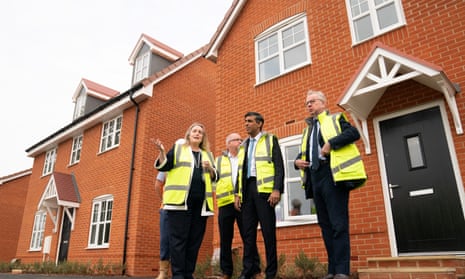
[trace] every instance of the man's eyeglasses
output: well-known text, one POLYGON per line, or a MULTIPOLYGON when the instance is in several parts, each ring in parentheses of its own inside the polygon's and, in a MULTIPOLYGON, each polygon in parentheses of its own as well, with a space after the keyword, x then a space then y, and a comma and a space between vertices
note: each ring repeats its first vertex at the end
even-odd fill
POLYGON ((312 105, 317 101, 322 101, 319 99, 311 99, 313 100, 309 100, 305 102, 306 107, 307 106, 311 104, 312 105))

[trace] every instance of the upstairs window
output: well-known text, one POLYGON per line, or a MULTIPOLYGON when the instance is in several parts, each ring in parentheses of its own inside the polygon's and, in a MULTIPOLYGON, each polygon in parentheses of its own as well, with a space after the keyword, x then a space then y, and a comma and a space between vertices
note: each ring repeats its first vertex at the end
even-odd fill
POLYGON ((72 148, 71 152, 70 165, 74 164, 80 161, 81 152, 82 146, 83 135, 79 135, 79 136, 73 138, 72 148))
POLYGON ((85 93, 83 89, 76 100, 74 112, 73 119, 75 119, 83 115, 84 115, 85 111, 86 95, 87 97, 86 91, 85 93))
POLYGON ((93 203, 92 208, 89 239, 88 246, 92 248, 108 248, 109 246, 110 231, 111 225, 112 215, 113 199, 113 195, 106 195, 94 199, 93 203))
POLYGON ((35 214, 33 227, 31 240, 30 245, 30 250, 33 251, 40 251, 42 248, 44 236, 45 226, 46 216, 46 212, 42 211, 40 211, 35 214))
POLYGON ((285 169, 285 188, 279 204, 275 208, 278 226, 287 226, 308 223, 316 223, 316 212, 314 207, 313 200, 307 200, 305 197, 305 192, 302 186, 300 171, 295 169, 294 162, 300 151, 301 135, 282 139, 280 141, 280 145, 282 150, 285 169))
POLYGON ((119 146, 122 123, 122 116, 118 116, 118 117, 104 123, 103 122, 102 133, 100 151, 100 152, 104 152, 105 151, 116 147, 119 146))
POLYGON ((143 79, 144 78, 148 77, 149 73, 149 66, 150 52, 148 52, 137 58, 135 63, 134 70, 134 78, 133 83, 135 83, 143 79))
POLYGON ((301 14, 285 20, 270 28, 258 36, 255 40, 256 74, 256 79, 257 83, 261 83, 311 63, 309 38, 308 34, 307 21, 305 14, 301 14))
POLYGON ((405 18, 403 13, 403 9, 401 4, 401 0, 346 0, 346 5, 348 12, 353 42, 358 43, 385 33, 405 24, 405 18))
POLYGON ((45 160, 42 175, 43 176, 47 175, 53 172, 54 167, 56 159, 56 148, 53 149, 48 151, 47 151, 45 155, 45 160))

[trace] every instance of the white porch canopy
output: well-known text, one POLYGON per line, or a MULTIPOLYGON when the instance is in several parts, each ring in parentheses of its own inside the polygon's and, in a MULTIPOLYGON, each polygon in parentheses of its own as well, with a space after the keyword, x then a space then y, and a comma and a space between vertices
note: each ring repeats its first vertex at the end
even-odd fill
POLYGON ((71 221, 71 230, 74 230, 74 223, 76 214, 76 210, 69 210, 72 208, 78 208, 80 205, 80 197, 76 183, 73 175, 54 172, 51 176, 46 188, 43 193, 38 205, 38 210, 45 210, 54 224, 53 232, 56 232, 58 228, 58 221, 62 213, 61 208, 71 221))
POLYGON ((457 134, 463 134, 463 130, 458 109, 456 104, 455 95, 459 90, 448 78, 440 67, 409 56, 379 43, 376 43, 371 53, 367 58, 343 94, 338 104, 351 114, 356 126, 360 132, 365 148, 367 154, 371 154, 367 123, 367 118, 388 87, 401 82, 412 79, 443 94, 451 112, 457 134))

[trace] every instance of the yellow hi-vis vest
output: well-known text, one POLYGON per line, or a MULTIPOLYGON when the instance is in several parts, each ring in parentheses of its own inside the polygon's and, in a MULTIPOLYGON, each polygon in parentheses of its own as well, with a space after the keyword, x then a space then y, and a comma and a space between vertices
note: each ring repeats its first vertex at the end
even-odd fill
MULTIPOLYGON (((357 147, 354 143, 352 143, 336 150, 331 149, 330 154, 330 165, 334 181, 337 182, 350 181, 354 181, 356 185, 351 185, 351 189, 359 187, 363 185, 367 178, 363 162, 357 147)), ((339 113, 330 115, 326 112, 318 114, 318 118, 320 125, 320 131, 325 142, 341 133, 341 129, 339 121, 340 117, 344 117, 345 121, 347 119, 343 113, 339 113)), ((311 127, 306 127, 304 130, 301 145, 301 160, 307 160, 306 155, 307 141, 308 143, 311 131, 311 127)), ((305 183, 306 179, 304 170, 300 171, 302 182, 302 187, 305 188, 305 183)))
MULTIPOLYGON (((275 171, 274 164, 272 160, 273 138, 273 134, 263 133, 256 144, 255 149, 255 155, 254 153, 256 168, 256 177, 257 189, 258 193, 272 193, 274 184, 274 179, 275 171)), ((243 168, 239 168, 238 181, 239 189, 238 193, 241 197, 242 193, 242 175, 243 168)), ((241 145, 238 156, 240 155, 242 159, 242 166, 245 153, 243 144, 241 145)))
MULTIPOLYGON (((234 189, 235 185, 233 184, 232 173, 232 166, 230 160, 226 152, 217 158, 216 163, 217 171, 219 175, 219 179, 216 183, 216 200, 218 207, 221 207, 230 204, 234 203, 234 189)), ((238 156, 238 172, 242 167, 242 161, 238 156)))
MULTIPOLYGON (((167 172, 163 195, 163 203, 165 209, 182 209, 187 210, 187 200, 193 174, 195 161, 190 147, 183 144, 176 144, 174 150, 174 159, 173 168, 167 172)), ((212 184, 210 174, 208 171, 203 172, 203 177, 205 184, 205 197, 209 212, 213 210, 212 184)), ((211 166, 214 166, 214 161, 211 154, 203 150, 201 152, 202 160, 209 160, 211 166)))

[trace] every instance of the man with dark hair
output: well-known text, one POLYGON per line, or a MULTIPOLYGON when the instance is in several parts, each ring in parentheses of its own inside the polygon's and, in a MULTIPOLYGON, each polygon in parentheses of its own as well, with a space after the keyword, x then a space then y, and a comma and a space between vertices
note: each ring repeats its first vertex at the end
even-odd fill
POLYGON ((257 263, 258 251, 256 242, 257 238, 257 227, 259 222, 265 244, 266 260, 267 265, 265 271, 266 279, 272 279, 276 277, 278 265, 277 257, 276 236, 276 220, 275 207, 279 202, 284 189, 284 168, 282 154, 277 137, 272 134, 262 131, 264 120, 263 116, 256 112, 249 112, 245 114, 245 124, 246 130, 249 136, 241 147, 240 152, 244 152, 242 168, 239 171, 238 186, 236 189, 235 208, 242 211, 243 225, 244 248, 243 261, 243 268, 240 279, 249 279, 261 271, 257 263))

